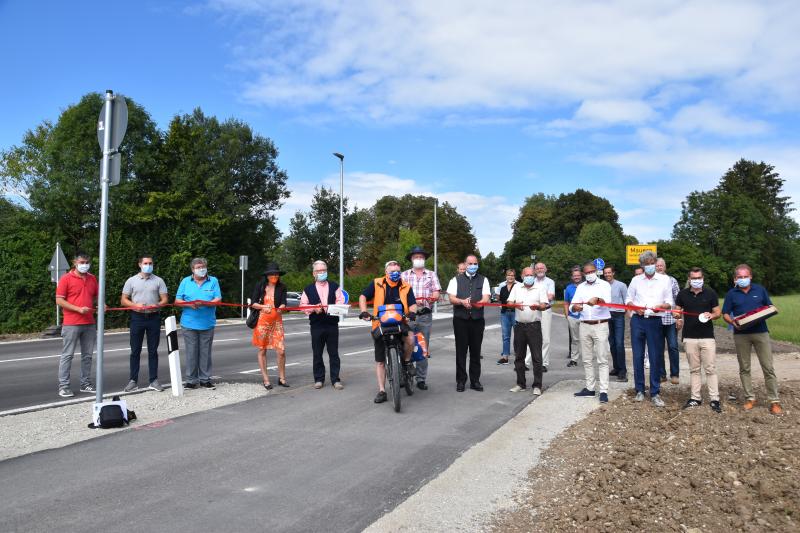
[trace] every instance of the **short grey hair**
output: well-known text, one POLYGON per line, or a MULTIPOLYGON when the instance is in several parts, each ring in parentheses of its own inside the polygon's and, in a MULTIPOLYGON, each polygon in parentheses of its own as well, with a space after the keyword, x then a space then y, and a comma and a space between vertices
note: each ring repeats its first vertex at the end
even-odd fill
POLYGON ((195 266, 201 264, 207 267, 208 263, 208 262, 206 258, 200 257, 196 257, 191 260, 190 265, 190 266, 193 270, 195 266))
POLYGON ((651 262, 655 262, 657 258, 656 254, 650 250, 647 250, 639 255, 639 261, 640 265, 644 265, 647 261, 647 263, 651 262))
POLYGON ((388 270, 389 267, 395 265, 399 267, 400 265, 398 261, 392 260, 390 260, 385 263, 385 271, 388 270))
POLYGON ((666 268, 666 262, 663 257, 658 257, 656 261, 657 263, 659 262, 663 262, 666 268))
POLYGON ((312 272, 314 272, 319 265, 325 266, 327 270, 327 264, 326 262, 321 260, 316 260, 312 265, 312 272))

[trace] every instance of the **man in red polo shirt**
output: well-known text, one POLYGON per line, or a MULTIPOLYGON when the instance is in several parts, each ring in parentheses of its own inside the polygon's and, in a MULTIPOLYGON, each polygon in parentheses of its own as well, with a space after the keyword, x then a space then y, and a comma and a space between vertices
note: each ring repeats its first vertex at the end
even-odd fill
POLYGON ((75 396, 70 388, 70 373, 74 352, 79 342, 81 350, 80 392, 92 393, 96 390, 90 380, 92 357, 96 339, 96 332, 94 310, 98 294, 98 283, 96 277, 88 272, 91 266, 89 257, 86 253, 78 252, 73 260, 74 268, 59 279, 56 292, 56 304, 63 309, 63 324, 62 329, 63 347, 59 365, 59 395, 63 397, 75 396))

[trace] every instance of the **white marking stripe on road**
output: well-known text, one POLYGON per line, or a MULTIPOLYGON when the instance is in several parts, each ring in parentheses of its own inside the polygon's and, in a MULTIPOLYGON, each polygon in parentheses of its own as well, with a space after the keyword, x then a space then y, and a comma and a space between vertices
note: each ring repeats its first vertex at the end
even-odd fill
MULTIPOLYGON (((60 357, 61 354, 55 354, 57 355, 38 356, 23 358, 0 360, 0 363, 16 362, 23 361, 51 358, 60 357)), ((104 353, 108 352, 125 351, 130 351, 130 348, 121 348, 117 349, 112 349, 104 350, 104 353)), ((97 354, 96 350, 93 354, 97 354)))
POLYGON ((351 352, 343 354, 343 356, 348 356, 360 354, 370 352, 374 352, 374 348, 369 348, 371 349, 367 349, 354 352, 351 352))
MULTIPOLYGON (((258 368, 251 370, 238 372, 241 374, 251 374, 260 372, 260 368, 258 368)), ((302 364, 303 363, 297 362, 293 362, 295 363, 289 363, 285 365, 286 367, 295 366, 302 364)), ((275 370, 279 367, 275 366, 270 366, 266 368, 268 369, 266 370, 275 370)))

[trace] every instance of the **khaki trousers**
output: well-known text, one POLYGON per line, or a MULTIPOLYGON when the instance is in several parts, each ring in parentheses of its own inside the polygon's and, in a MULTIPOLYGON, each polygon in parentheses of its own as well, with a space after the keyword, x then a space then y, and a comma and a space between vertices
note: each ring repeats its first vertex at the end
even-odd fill
POLYGON ((752 384, 751 375, 751 350, 755 347, 755 350, 764 376, 768 402, 779 402, 777 380, 773 365, 770 337, 768 333, 754 333, 750 334, 733 334, 740 370, 740 377, 746 400, 755 400, 752 384))
POLYGON ((718 378, 715 365, 716 353, 716 346, 715 339, 711 338, 684 338, 683 342, 690 367, 691 393, 691 399, 702 401, 701 387, 702 389, 701 366, 705 374, 709 397, 711 401, 719 401, 719 397, 718 378))
POLYGON ((581 321, 580 328, 581 351, 585 372, 586 388, 591 391, 595 390, 596 382, 599 378, 599 393, 607 393, 609 384, 609 369, 608 360, 610 353, 610 347, 608 341, 609 334, 608 323, 590 324, 581 321), (593 360, 597 358, 598 378, 595 377, 593 360))

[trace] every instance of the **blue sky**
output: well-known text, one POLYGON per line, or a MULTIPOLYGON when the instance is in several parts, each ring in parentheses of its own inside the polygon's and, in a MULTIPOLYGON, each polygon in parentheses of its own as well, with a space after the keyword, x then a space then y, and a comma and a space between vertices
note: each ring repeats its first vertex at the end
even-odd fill
POLYGON ((251 0, 100 2, 36 2, 0 0, 0 45, 3 77, 0 86, 0 150, 19 143, 25 131, 45 119, 56 120, 61 110, 88 92, 115 89, 142 104, 163 129, 174 115, 200 107, 208 114, 240 118, 276 143, 293 194, 277 215, 284 231, 294 210, 307 208, 315 184, 338 185, 338 162, 330 152, 345 153, 345 194, 363 208, 384 194, 432 194, 457 206, 472 222, 482 253, 499 252, 510 235, 510 225, 525 197, 538 192, 556 194, 582 187, 609 199, 619 212, 624 229, 644 241, 668 237, 679 214, 681 200, 692 190, 709 189, 740 156, 772 163, 786 180, 786 193, 796 202, 800 195, 800 40, 796 36, 800 15, 794 2, 716 1, 689 3, 676 1, 542 2, 523 0, 426 2, 251 0))

